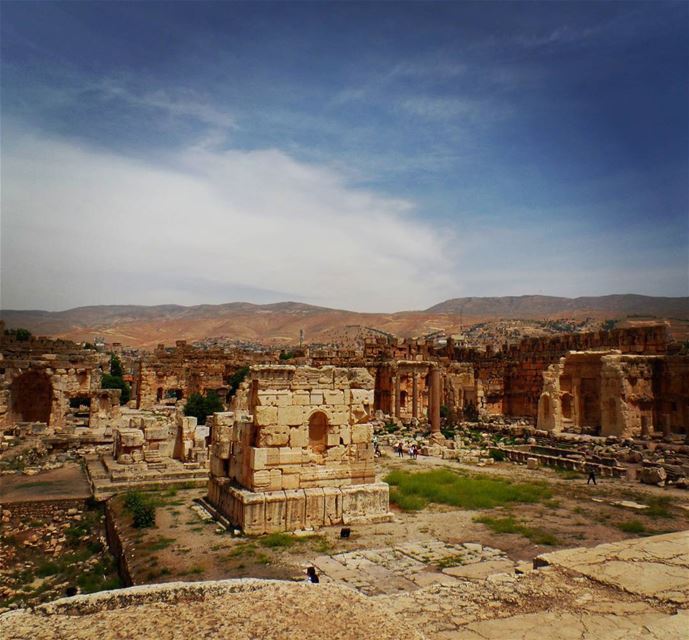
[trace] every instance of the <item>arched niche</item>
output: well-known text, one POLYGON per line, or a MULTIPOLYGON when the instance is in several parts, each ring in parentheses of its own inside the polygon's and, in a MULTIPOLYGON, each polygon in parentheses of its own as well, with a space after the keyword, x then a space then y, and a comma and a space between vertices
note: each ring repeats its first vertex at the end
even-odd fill
POLYGON ((324 453, 327 445, 328 419, 325 413, 318 411, 311 415, 309 419, 309 448, 316 453, 324 453))

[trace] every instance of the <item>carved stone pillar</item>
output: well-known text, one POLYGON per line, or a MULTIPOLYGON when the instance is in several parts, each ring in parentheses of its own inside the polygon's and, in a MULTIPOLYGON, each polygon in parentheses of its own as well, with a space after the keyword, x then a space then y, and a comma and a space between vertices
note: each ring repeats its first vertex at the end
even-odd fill
POLYGON ((401 414, 401 400, 400 377, 399 370, 395 375, 394 388, 394 414, 396 418, 400 418, 401 414))
POLYGON ((440 434, 440 372, 437 366, 431 367, 430 384, 429 409, 431 429, 431 438, 433 438, 435 434, 440 434))
POLYGON ((418 378, 419 374, 415 372, 412 375, 412 417, 418 419, 418 378))

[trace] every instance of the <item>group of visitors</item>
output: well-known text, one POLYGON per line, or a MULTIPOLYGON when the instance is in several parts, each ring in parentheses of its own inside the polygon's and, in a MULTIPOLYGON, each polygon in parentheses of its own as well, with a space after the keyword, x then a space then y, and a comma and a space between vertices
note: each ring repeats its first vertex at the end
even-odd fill
MULTIPOLYGON (((407 452, 410 459, 417 459, 419 451, 419 446, 415 443, 411 443, 406 449, 407 452)), ((394 449, 398 456, 398 457, 404 458, 405 448, 405 444, 401 441, 399 441, 395 444, 394 449)))

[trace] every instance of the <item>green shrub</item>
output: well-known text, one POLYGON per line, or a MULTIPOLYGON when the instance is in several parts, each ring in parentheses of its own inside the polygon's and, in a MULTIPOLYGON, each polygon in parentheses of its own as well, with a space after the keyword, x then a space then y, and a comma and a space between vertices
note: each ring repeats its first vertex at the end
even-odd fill
POLYGON ((45 561, 40 563, 36 569, 36 575, 42 578, 56 574, 60 572, 60 568, 55 562, 45 561))
POLYGON ((491 458, 497 462, 501 462, 505 460, 506 456, 504 452, 504 451, 497 449, 492 449, 489 454, 490 458, 491 458))
POLYGON ((621 522, 616 526, 622 531, 628 533, 640 534, 646 532, 646 528, 643 523, 637 520, 630 520, 632 521, 621 522))
POLYGON ((124 495, 124 503, 125 509, 131 513, 133 517, 133 526, 136 528, 145 528, 155 526, 155 505, 151 499, 140 492, 131 490, 124 495))
POLYGON ((131 393, 129 385, 124 381, 122 377, 114 376, 110 374, 103 374, 101 381, 101 388, 106 389, 121 389, 120 404, 125 404, 129 402, 131 393))
POLYGON ((184 415, 196 417, 199 424, 205 424, 207 416, 213 413, 223 411, 223 403, 215 391, 208 391, 205 397, 196 392, 191 394, 184 408, 184 415))
POLYGON ((155 507, 149 503, 143 503, 136 508, 133 513, 133 526, 136 528, 145 528, 154 526, 155 522, 155 507))

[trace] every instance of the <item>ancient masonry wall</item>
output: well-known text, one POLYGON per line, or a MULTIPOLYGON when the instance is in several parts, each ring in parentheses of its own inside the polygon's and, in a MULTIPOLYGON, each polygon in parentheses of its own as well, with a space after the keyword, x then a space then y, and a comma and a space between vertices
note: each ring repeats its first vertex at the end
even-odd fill
POLYGON ((249 533, 262 533, 350 522, 360 518, 388 517, 389 490, 385 483, 376 483, 372 440, 373 428, 368 422, 373 403, 373 379, 366 369, 321 368, 284 366, 252 367, 249 379, 243 384, 233 404, 235 411, 216 414, 209 419, 211 434, 211 475, 209 483, 209 501, 234 523, 249 533))

